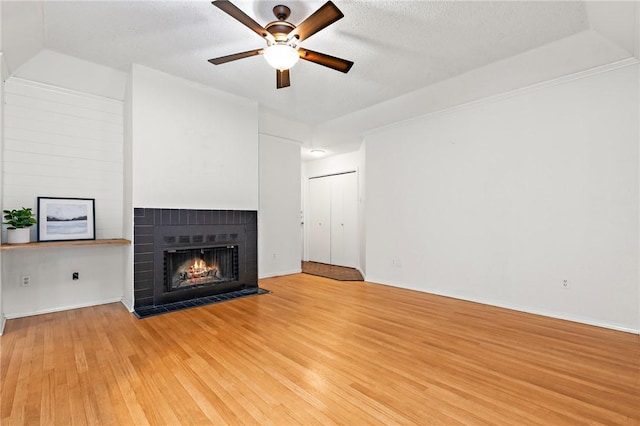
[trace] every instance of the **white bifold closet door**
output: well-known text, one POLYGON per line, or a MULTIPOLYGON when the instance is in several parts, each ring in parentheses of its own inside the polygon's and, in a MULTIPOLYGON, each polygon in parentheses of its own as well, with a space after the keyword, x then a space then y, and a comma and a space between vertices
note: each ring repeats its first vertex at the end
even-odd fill
POLYGON ((358 229, 357 221, 358 191, 357 174, 353 172, 342 174, 309 179, 309 206, 310 210, 309 247, 309 260, 328 264, 351 267, 357 267, 358 229))
POLYGON ((309 179, 309 261, 331 264, 331 183, 328 177, 323 178, 309 179))

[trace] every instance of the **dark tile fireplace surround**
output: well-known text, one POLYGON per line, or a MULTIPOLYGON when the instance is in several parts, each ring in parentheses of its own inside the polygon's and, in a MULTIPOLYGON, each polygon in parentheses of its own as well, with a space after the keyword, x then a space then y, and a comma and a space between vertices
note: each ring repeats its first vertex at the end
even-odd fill
POLYGON ((254 289, 258 291, 257 248, 257 211, 134 208, 134 310, 142 309, 202 298, 209 296, 254 289), (175 274, 173 278, 167 275, 167 269, 171 270, 177 268, 172 265, 171 256, 178 254, 178 260, 190 253, 202 254, 202 259, 214 259, 228 251, 229 259, 224 262, 231 271, 225 271, 219 266, 209 266, 194 270, 193 266, 175 274))

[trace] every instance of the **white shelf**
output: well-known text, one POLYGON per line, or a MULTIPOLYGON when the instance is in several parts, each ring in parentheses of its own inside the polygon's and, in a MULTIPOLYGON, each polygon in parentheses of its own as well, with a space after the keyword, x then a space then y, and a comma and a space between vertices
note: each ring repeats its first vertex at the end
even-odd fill
POLYGON ((131 241, 127 239, 99 239, 95 240, 66 241, 44 242, 34 242, 22 244, 0 244, 0 250, 3 251, 9 250, 30 249, 53 248, 83 246, 114 245, 127 245, 131 244, 131 241))

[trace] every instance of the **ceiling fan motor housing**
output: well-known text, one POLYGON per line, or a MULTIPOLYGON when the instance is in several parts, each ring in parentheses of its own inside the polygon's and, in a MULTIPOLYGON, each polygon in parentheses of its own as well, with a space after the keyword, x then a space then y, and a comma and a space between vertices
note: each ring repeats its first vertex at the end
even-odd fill
POLYGON ((266 25, 265 28, 268 32, 272 34, 277 41, 283 41, 287 40, 288 35, 294 28, 295 30, 295 25, 285 21, 275 21, 266 25))
POLYGON ((265 26, 266 30, 273 35, 277 42, 282 42, 287 41, 288 35, 296 26, 286 21, 286 20, 290 15, 291 11, 290 8, 284 5, 278 5, 273 8, 273 12, 275 16, 278 20, 270 23, 265 26))

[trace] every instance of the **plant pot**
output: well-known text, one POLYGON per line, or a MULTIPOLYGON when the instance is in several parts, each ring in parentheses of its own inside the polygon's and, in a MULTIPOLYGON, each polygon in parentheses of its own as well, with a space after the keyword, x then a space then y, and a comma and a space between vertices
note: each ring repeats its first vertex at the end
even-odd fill
POLYGON ((7 244, 22 244, 30 242, 30 228, 19 228, 15 229, 7 229, 7 244))

